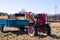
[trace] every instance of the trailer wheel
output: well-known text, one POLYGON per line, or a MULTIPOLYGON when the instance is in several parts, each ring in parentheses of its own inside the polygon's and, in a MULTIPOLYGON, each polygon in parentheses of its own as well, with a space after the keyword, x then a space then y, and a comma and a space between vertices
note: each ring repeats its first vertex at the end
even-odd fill
POLYGON ((20 31, 24 32, 24 27, 20 27, 20 31))
POLYGON ((0 31, 3 32, 4 25, 1 24, 0 27, 0 31))
POLYGON ((33 26, 29 26, 28 30, 28 34, 31 36, 34 36, 35 34, 35 30, 33 26))

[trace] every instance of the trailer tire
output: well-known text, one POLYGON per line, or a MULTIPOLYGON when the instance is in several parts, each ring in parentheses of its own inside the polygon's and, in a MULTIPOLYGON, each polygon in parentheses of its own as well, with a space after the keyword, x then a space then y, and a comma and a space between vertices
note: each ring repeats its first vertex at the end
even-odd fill
POLYGON ((24 29, 26 28, 23 27, 18 28, 20 29, 20 31, 24 32, 24 29))
POLYGON ((1 24, 0 27, 0 31, 3 32, 4 25, 1 24))

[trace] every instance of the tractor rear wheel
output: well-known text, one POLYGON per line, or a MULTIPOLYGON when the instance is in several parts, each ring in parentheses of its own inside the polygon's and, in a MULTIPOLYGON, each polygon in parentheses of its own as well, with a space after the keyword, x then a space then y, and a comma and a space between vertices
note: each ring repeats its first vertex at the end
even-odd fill
POLYGON ((51 35, 51 29, 49 25, 47 24, 45 24, 43 29, 43 33, 46 33, 47 35, 51 35))
POLYGON ((47 27, 48 30, 47 35, 51 35, 51 29, 49 25, 47 25, 48 29, 47 27))

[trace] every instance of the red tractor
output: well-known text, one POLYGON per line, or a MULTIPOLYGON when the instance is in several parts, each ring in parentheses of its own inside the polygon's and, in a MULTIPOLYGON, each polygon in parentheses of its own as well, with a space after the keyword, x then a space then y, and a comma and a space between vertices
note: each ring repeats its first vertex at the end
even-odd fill
POLYGON ((31 17, 31 20, 32 18, 33 22, 29 23, 28 34, 31 36, 36 36, 38 33, 38 31, 44 33, 44 35, 50 35, 51 33, 51 29, 49 25, 49 24, 46 23, 46 14, 38 14, 34 16, 34 18, 31 17))

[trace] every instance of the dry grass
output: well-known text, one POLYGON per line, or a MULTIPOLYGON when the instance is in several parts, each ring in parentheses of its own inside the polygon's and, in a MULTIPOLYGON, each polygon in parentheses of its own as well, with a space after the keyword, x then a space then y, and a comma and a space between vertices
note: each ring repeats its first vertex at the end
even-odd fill
POLYGON ((54 22, 50 24, 52 32, 51 30, 52 35, 53 34, 60 35, 60 22, 54 22))
POLYGON ((4 33, 0 32, 0 40, 60 40, 60 36, 59 38, 60 34, 60 22, 57 23, 53 22, 54 23, 50 23, 50 24, 52 31, 51 30, 52 36, 42 37, 43 36, 38 36, 34 37, 36 36, 32 37, 27 34, 26 34, 20 35, 22 34, 17 35, 10 32, 7 33, 7 35, 4 35, 4 33))
POLYGON ((1 34, 0 36, 0 40, 53 40, 53 38, 49 37, 50 36, 43 38, 41 38, 37 36, 38 37, 32 37, 28 35, 24 34, 25 35, 19 35, 11 34, 13 35, 4 36, 4 34, 1 34))

